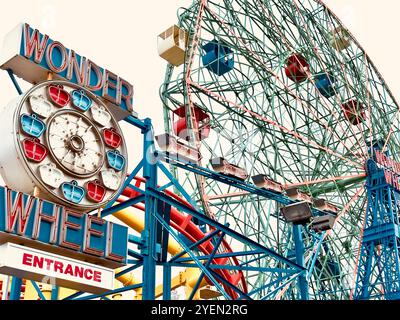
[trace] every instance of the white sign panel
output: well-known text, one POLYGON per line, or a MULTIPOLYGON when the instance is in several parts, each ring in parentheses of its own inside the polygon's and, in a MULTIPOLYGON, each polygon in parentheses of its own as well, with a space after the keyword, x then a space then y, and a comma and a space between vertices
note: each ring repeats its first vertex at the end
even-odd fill
POLYGON ((64 287, 92 293, 103 293, 113 289, 114 281, 114 270, 88 263, 46 252, 10 243, 8 243, 0 246, 0 273, 41 282, 49 282, 64 287))

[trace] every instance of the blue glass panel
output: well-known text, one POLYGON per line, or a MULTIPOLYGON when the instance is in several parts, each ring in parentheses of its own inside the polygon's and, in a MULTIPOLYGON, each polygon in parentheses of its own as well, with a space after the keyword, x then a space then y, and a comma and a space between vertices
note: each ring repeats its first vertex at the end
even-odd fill
POLYGON ((92 100, 85 94, 83 90, 74 90, 72 93, 72 101, 74 106, 79 109, 85 112, 86 111, 92 106, 92 100))
POLYGON ((335 86, 334 84, 336 80, 332 75, 324 73, 325 74, 320 74, 315 77, 315 83, 318 90, 324 97, 329 98, 335 95, 335 86))
POLYGON ((42 135, 46 128, 45 123, 42 121, 34 114, 33 115, 23 114, 20 118, 21 126, 23 131, 27 134, 36 138, 38 138, 42 135))
POLYGON ((73 181, 69 183, 63 183, 62 185, 62 189, 64 197, 68 200, 74 203, 80 203, 85 195, 85 191, 83 187, 78 186, 76 181, 73 181))
POLYGON ((203 64, 207 69, 216 74, 220 76, 232 70, 234 66, 233 50, 226 45, 220 43, 216 40, 212 40, 214 41, 209 42, 202 47, 205 52, 202 56, 202 60, 203 64))
POLYGON ((108 151, 107 154, 107 158, 109 166, 113 168, 118 171, 122 171, 125 166, 125 159, 118 151, 114 150, 112 151, 108 151))

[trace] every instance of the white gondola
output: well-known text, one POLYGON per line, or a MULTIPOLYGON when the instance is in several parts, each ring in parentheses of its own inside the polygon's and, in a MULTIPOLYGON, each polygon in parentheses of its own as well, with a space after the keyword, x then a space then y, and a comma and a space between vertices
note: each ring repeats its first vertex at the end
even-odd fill
POLYGON ((351 45, 351 37, 349 33, 346 29, 341 26, 330 32, 329 39, 330 45, 335 49, 341 51, 347 48, 351 45))
POLYGON ((59 188, 64 181, 64 175, 62 171, 58 169, 52 164, 47 164, 49 165, 43 165, 39 167, 39 170, 40 176, 43 182, 47 185, 55 189, 59 188))
POLYGON ((89 110, 91 110, 92 116, 95 121, 99 124, 104 127, 108 127, 110 125, 111 117, 111 116, 106 110, 103 106, 99 105, 95 105, 89 110))
POLYGON ((292 188, 290 188, 286 189, 286 193, 289 198, 293 200, 299 201, 303 201, 313 204, 313 198, 309 195, 306 193, 301 191, 296 187, 292 188))
POLYGON ((200 153, 195 148, 191 147, 184 143, 178 140, 174 137, 167 133, 157 136, 156 135, 156 140, 161 150, 165 152, 167 156, 171 156, 171 158, 176 158, 176 160, 184 160, 182 161, 198 164, 200 159, 200 153))
POLYGON ((304 201, 304 202, 295 203, 281 208, 280 210, 283 216, 287 222, 291 222, 296 225, 303 225, 308 223, 311 221, 312 215, 311 208, 309 203, 304 201))
POLYGON ((225 175, 231 176, 244 181, 245 180, 247 179, 249 175, 247 174, 246 170, 230 163, 223 158, 222 157, 218 157, 210 160, 211 165, 214 171, 221 173, 225 175))
POLYGON ((335 219, 336 219, 335 216, 331 215, 332 214, 327 214, 327 215, 315 217, 312 222, 311 229, 316 232, 319 233, 325 231, 330 230, 334 227, 335 219))
POLYGON ((252 176, 253 183, 258 187, 261 188, 279 193, 283 193, 284 191, 283 185, 271 179, 267 176, 263 174, 259 174, 259 175, 252 176))
POLYGON ((322 199, 318 199, 314 200, 314 207, 322 211, 324 211, 329 212, 333 214, 337 214, 339 212, 339 208, 332 204, 327 201, 328 200, 322 199))
POLYGON ((184 30, 175 25, 162 32, 158 37, 158 50, 159 56, 166 60, 171 64, 175 66, 179 66, 184 63, 185 59, 186 50, 188 42, 188 33, 184 30))
POLYGON ((106 170, 102 170, 101 172, 101 176, 102 182, 106 188, 107 188, 114 191, 118 190, 120 183, 121 180, 117 173, 116 173, 114 169, 110 169, 106 170))
POLYGON ((29 101, 32 111, 38 115, 43 118, 46 118, 50 116, 52 109, 52 104, 48 101, 41 95, 37 96, 33 95, 29 97, 29 101))

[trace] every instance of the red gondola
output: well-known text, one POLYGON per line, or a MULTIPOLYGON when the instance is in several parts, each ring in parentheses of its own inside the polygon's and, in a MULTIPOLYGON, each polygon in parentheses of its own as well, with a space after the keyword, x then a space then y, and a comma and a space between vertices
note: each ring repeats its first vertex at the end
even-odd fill
POLYGON ((307 74, 309 70, 310 67, 308 63, 304 57, 299 54, 294 54, 288 58, 286 62, 286 66, 285 71, 286 76, 294 82, 299 83, 304 82, 307 78, 307 74))
POLYGON ((354 125, 357 125, 365 121, 366 117, 365 110, 364 112, 364 107, 359 101, 355 100, 350 100, 342 105, 342 107, 344 111, 344 115, 347 120, 354 125))
MULTIPOLYGON (((211 129, 210 120, 210 116, 205 112, 198 106, 194 105, 193 107, 194 117, 199 132, 198 139, 201 140, 208 138, 211 129)), ((188 132, 187 133, 188 128, 186 120, 186 106, 182 106, 177 109, 173 111, 174 117, 174 133, 181 138, 187 140, 190 136, 188 132), (175 121, 175 117, 178 117, 179 119, 175 121)))

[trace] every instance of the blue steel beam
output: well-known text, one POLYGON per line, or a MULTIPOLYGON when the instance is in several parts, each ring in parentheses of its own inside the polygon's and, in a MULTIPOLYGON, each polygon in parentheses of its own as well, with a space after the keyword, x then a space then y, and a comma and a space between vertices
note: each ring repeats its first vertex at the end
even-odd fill
POLYGON ((167 263, 163 265, 163 299, 166 300, 170 300, 171 298, 171 266, 167 263))
POLYGON ((313 254, 312 259, 310 259, 308 264, 307 267, 307 281, 310 280, 311 276, 312 276, 316 261, 320 251, 325 237, 326 231, 320 234, 320 235, 316 240, 316 244, 312 247, 316 248, 313 251, 312 256, 313 254))
POLYGON ((190 196, 184 188, 179 184, 178 180, 176 180, 166 167, 160 162, 159 161, 158 166, 160 169, 170 181, 177 190, 183 195, 184 199, 190 203, 194 209, 199 210, 201 210, 200 209, 196 203, 190 196))
POLYGON ((138 174, 143 167, 144 163, 144 160, 141 160, 134 170, 131 173, 124 182, 120 192, 105 206, 105 209, 108 209, 113 206, 113 205, 118 198, 125 189, 130 183, 134 177, 138 174))
POLYGON ((143 195, 141 195, 136 197, 120 203, 114 206, 108 208, 101 211, 101 217, 103 218, 114 213, 134 205, 141 202, 145 200, 145 196, 143 195))
POLYGON ((248 245, 259 249, 280 261, 288 265, 301 271, 305 270, 305 268, 280 255, 274 251, 265 247, 262 245, 221 224, 211 218, 207 217, 202 213, 195 210, 184 205, 180 202, 150 187, 146 192, 151 194, 161 200, 168 203, 179 210, 185 212, 203 222, 208 225, 220 230, 227 234, 227 235, 236 239, 248 245))
POLYGON ((115 278, 117 278, 129 272, 133 271, 137 269, 143 265, 143 261, 139 261, 138 263, 125 269, 121 271, 116 274, 115 273, 115 278))
POLYGON ((146 125, 145 121, 140 120, 132 116, 128 116, 123 120, 130 124, 140 129, 141 129, 142 133, 143 133, 147 132, 148 128, 147 123, 146 125))
POLYGON ((218 282, 212 275, 210 269, 205 268, 205 266, 200 262, 202 261, 197 260, 196 256, 193 252, 189 250, 188 246, 180 239, 178 234, 176 234, 174 230, 167 224, 165 222, 161 216, 157 214, 156 216, 159 222, 160 223, 168 230, 170 234, 183 248, 191 258, 192 258, 196 265, 196 267, 203 271, 208 278, 226 299, 230 300, 231 298, 225 291, 221 285, 218 282))
POLYGON ((52 300, 56 300, 58 299, 59 291, 59 287, 54 285, 52 286, 51 299, 52 300))
MULTIPOLYGON (((292 269, 276 268, 272 268, 256 266, 247 266, 243 267, 241 266, 231 265, 225 264, 227 265, 210 264, 209 269, 223 270, 242 271, 255 271, 262 272, 279 273, 291 275, 299 273, 299 271, 297 270, 292 269)), ((167 265, 168 264, 175 267, 188 268, 198 268, 198 265, 195 263, 187 263, 171 262, 173 263, 168 262, 167 265)), ((199 261, 204 260, 210 260, 208 259, 198 259, 199 261)), ((164 265, 164 263, 159 263, 159 265, 164 265)), ((213 258, 216 259, 218 258, 213 258)))
POLYGON ((155 300, 156 276, 157 247, 156 238, 156 231, 157 197, 147 191, 150 189, 156 189, 158 178, 157 165, 150 156, 153 149, 154 151, 154 142, 152 128, 150 119, 145 119, 146 130, 142 130, 144 139, 143 152, 144 157, 143 160, 143 176, 146 180, 145 185, 146 192, 145 193, 145 214, 144 229, 142 233, 142 238, 144 241, 144 245, 142 246, 143 264, 143 300, 155 300))
MULTIPOLYGON (((266 295, 261 298, 261 300, 265 300, 270 299, 271 296, 275 294, 280 290, 281 290, 287 286, 289 284, 297 279, 300 275, 300 273, 293 275, 293 277, 287 279, 279 286, 272 291, 270 292, 266 295)), ((281 279, 279 279, 275 281, 280 283, 281 279)), ((271 286, 269 283, 266 287, 271 286)))
POLYGON ((7 69, 7 72, 17 91, 20 96, 23 92, 20 86, 17 81, 13 72, 11 69, 7 69))
MULTIPOLYGON (((207 241, 216 235, 220 232, 220 230, 216 230, 207 235, 202 239, 194 243, 187 247, 190 249, 190 250, 197 247, 203 243, 207 241)), ((184 258, 178 259, 181 257, 187 252, 185 251, 183 251, 179 253, 172 257, 171 258, 169 261, 172 262, 179 259, 179 261, 184 261, 182 260, 190 259, 191 262, 191 259, 189 258, 184 258)))
MULTIPOLYGON (((208 260, 205 265, 206 268, 209 268, 212 261, 216 253, 219 248, 224 236, 226 236, 222 233, 219 237, 210 255, 208 260)), ((193 288, 188 300, 192 300, 193 299, 195 294, 200 286, 201 283, 204 277, 204 272, 201 272, 201 274, 196 282, 195 286, 193 288)))
POLYGON ((32 284, 34 288, 41 300, 46 300, 46 299, 39 287, 35 281, 30 281, 32 284))
MULTIPOLYGON (((293 225, 293 236, 295 245, 296 261, 300 266, 305 267, 304 254, 304 247, 301 226, 299 225, 293 225)), ((300 293, 300 296, 301 300, 308 300, 309 298, 308 289, 308 285, 306 272, 302 272, 298 279, 298 285, 300 293)))
POLYGON ((140 245, 141 243, 141 238, 133 235, 131 233, 130 235, 129 233, 128 238, 129 243, 134 243, 132 244, 140 245))
POLYGON ((140 254, 130 249, 128 249, 128 255, 134 258, 136 258, 140 260, 141 259, 143 259, 143 255, 140 254))
POLYGON ((13 277, 12 280, 10 292, 10 300, 19 300, 21 295, 22 280, 21 278, 13 277))
POLYGON ((249 295, 245 293, 237 287, 232 284, 225 279, 213 270, 210 270, 214 277, 216 277, 219 281, 232 289, 237 293, 239 294, 239 298, 238 296, 237 300, 241 300, 244 298, 246 298, 248 300, 252 300, 250 296, 249 295))

